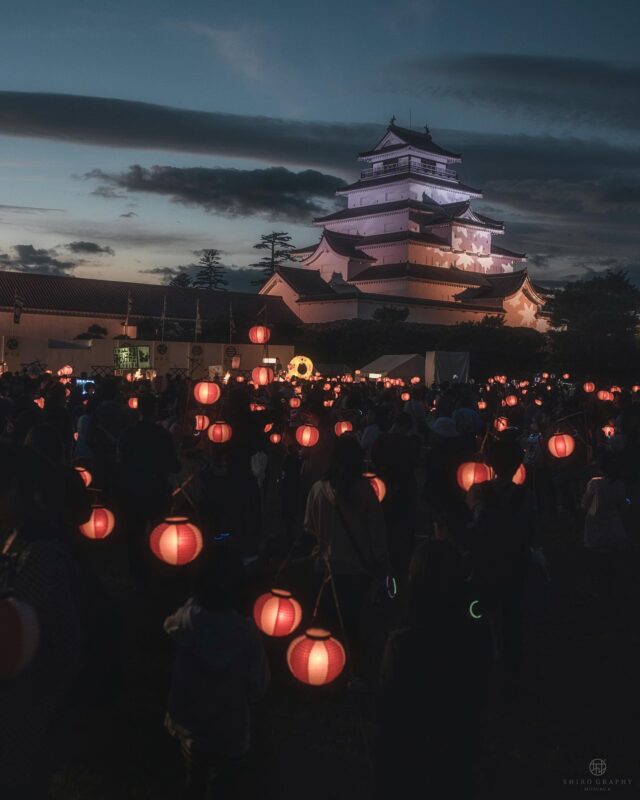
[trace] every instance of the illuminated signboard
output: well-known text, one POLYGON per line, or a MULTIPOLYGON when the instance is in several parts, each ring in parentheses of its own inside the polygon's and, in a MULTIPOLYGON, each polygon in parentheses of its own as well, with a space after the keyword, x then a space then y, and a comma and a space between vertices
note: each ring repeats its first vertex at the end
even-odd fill
POLYGON ((142 346, 134 345, 132 346, 123 346, 114 348, 114 368, 119 370, 140 369, 145 369, 150 367, 150 346, 146 345, 142 346))

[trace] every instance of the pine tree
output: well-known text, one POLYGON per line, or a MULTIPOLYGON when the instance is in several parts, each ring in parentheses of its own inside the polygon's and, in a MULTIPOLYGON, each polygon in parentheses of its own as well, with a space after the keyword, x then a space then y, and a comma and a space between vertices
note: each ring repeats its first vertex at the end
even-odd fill
POLYGON ((171 278, 168 284, 169 286, 181 288, 190 288, 192 285, 191 279, 187 273, 182 272, 178 274, 171 278))
POLYGON ((264 250, 269 251, 258 262, 254 262, 249 266, 261 268, 264 278, 260 280, 253 281, 254 284, 264 284, 274 273, 278 267, 291 260, 288 253, 294 248, 291 243, 291 236, 286 232, 280 232, 274 231, 269 234, 262 235, 260 242, 254 245, 254 249, 264 250))
POLYGON ((225 268, 220 262, 220 251, 216 249, 207 249, 202 252, 202 255, 198 263, 200 267, 193 280, 193 286, 197 288, 201 288, 213 291, 226 291, 227 281, 225 277, 225 268))

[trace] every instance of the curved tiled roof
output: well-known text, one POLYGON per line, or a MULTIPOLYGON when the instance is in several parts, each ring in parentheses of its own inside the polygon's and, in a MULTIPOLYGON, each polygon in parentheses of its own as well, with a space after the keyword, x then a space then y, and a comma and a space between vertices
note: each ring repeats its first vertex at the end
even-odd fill
MULTIPOLYGON (((433 142, 430 133, 426 131, 422 132, 398 126, 392 123, 388 126, 387 131, 394 134, 405 144, 420 150, 434 154, 457 160, 461 160, 461 155, 445 149, 433 142)), ((363 152, 358 155, 362 156, 373 155, 377 153, 400 149, 403 145, 392 145, 378 150, 375 149, 363 152)))
POLYGON ((392 279, 406 277, 411 277, 425 280, 477 287, 488 286, 489 282, 484 274, 467 271, 452 267, 441 267, 404 262, 404 263, 374 265, 357 274, 351 281, 356 283, 363 281, 392 279))

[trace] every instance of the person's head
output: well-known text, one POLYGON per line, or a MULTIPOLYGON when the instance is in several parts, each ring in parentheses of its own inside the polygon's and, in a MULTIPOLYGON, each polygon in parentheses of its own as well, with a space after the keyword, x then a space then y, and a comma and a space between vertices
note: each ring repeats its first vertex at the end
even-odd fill
POLYGON ((34 463, 37 457, 24 447, 10 442, 0 441, 0 533, 5 534, 13 528, 22 525, 31 515, 34 509, 39 471, 34 463))
POLYGON ((515 438, 507 437, 493 440, 488 455, 488 461, 499 478, 511 479, 523 461, 524 452, 521 446, 515 438))
POLYGON ((193 598, 198 605, 209 611, 219 611, 231 608, 236 604, 241 589, 243 577, 243 567, 241 561, 228 545, 221 544, 206 546, 194 564, 192 587, 193 598))
POLYGON ((149 392, 143 392, 138 397, 138 413, 141 419, 150 421, 154 421, 157 415, 157 402, 155 396, 149 392))
POLYGON ((337 494, 343 497, 348 497, 356 482, 361 479, 364 468, 364 453, 357 440, 352 436, 346 434, 337 438, 332 455, 327 477, 332 487, 337 494))
POLYGON ((427 618, 431 612, 436 612, 457 609, 464 590, 465 573, 463 559, 453 545, 447 541, 432 540, 424 543, 416 550, 411 561, 409 571, 409 600, 410 616, 414 622, 427 618))
POLYGON ((62 464, 64 460, 64 445, 59 431, 51 425, 46 423, 42 423, 32 427, 27 434, 24 442, 25 446, 35 451, 41 456, 58 465, 62 464))

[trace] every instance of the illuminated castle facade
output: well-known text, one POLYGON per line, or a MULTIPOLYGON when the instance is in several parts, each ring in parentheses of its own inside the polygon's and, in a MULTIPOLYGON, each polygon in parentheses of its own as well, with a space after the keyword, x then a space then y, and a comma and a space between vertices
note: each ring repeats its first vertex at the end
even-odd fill
POLYGON ((471 201, 482 197, 482 192, 461 182, 453 167, 462 161, 461 156, 436 145, 426 127, 423 133, 397 126, 393 118, 385 133, 373 149, 359 154, 364 167, 358 180, 336 192, 346 199, 346 208, 313 221, 323 231, 318 243, 292 252, 300 267, 281 267, 260 290, 260 294, 280 296, 302 322, 309 323, 373 317, 380 308, 408 309, 407 321, 436 324, 451 324, 467 321, 480 321, 487 315, 500 316, 507 325, 547 329, 544 306, 550 292, 535 284, 521 265, 527 257, 497 245, 495 239, 503 234, 504 224, 472 210, 471 201))

